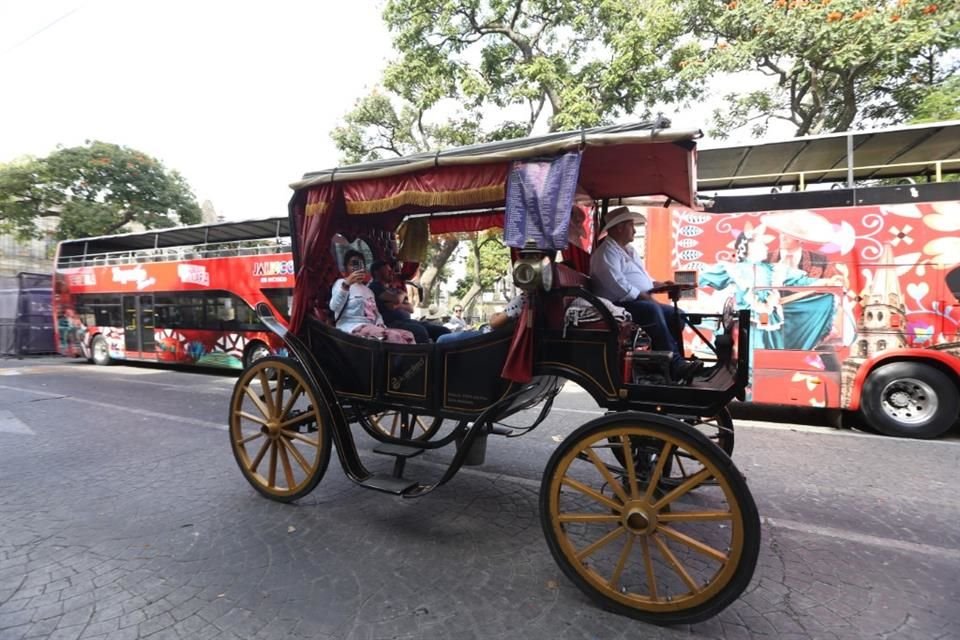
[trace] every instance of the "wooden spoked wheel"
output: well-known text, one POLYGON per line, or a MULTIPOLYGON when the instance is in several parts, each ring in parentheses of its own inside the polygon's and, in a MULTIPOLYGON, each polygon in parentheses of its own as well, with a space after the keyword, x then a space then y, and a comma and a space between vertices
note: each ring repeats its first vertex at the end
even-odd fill
POLYGON ((329 415, 323 400, 316 395, 299 364, 289 359, 266 357, 253 362, 241 375, 234 388, 230 406, 229 431, 232 450, 244 476, 257 491, 269 498, 283 502, 293 501, 311 492, 324 474, 329 462, 331 443, 329 415))
POLYGON ((551 552, 565 574, 587 594, 610 610, 657 624, 693 623, 713 616, 737 598, 752 578, 759 550, 760 526, 756 506, 743 478, 730 459, 697 429, 669 417, 622 413, 588 423, 569 436, 554 453, 545 471, 540 497, 541 521, 551 552), (676 452, 695 460, 701 469, 677 486, 665 489, 660 482, 667 462, 676 452))
POLYGON ((371 415, 369 419, 371 426, 375 429, 374 436, 380 433, 395 438, 402 438, 421 441, 426 441, 432 438, 441 427, 444 418, 418 415, 402 411, 391 410, 371 415), (406 422, 408 435, 405 435, 403 427, 406 422))
MULTIPOLYGON (((685 423, 696 428, 729 456, 733 455, 735 441, 733 421, 728 408, 722 408, 716 415, 709 417, 680 417, 685 423)), ((696 458, 690 456, 688 452, 674 448, 665 463, 659 481, 659 490, 665 490, 678 486, 704 469, 696 458)), ((659 452, 656 446, 651 447, 649 442, 642 438, 636 438, 632 441, 634 458, 649 466, 655 466, 659 452)), ((620 464, 625 464, 621 447, 615 447, 611 450, 620 464)), ((712 484, 716 481, 712 479, 705 482, 705 484, 712 484)))

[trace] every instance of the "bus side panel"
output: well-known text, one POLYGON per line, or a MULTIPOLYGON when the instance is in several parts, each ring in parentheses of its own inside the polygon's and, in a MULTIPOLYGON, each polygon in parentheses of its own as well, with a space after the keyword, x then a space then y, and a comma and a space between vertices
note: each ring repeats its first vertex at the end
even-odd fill
MULTIPOLYGON (((926 348, 957 341, 960 324, 960 202, 948 201, 799 210, 712 214, 679 208, 647 210, 649 238, 668 229, 673 241, 670 259, 651 251, 647 257, 651 273, 664 274, 667 261, 673 271, 696 271, 700 287, 694 298, 681 303, 687 311, 715 312, 732 296, 738 307, 752 310, 752 401, 834 408, 847 407, 852 383, 863 363, 877 355, 904 348, 926 348)), ((709 357, 699 340, 689 334, 686 344, 689 351, 709 357)))

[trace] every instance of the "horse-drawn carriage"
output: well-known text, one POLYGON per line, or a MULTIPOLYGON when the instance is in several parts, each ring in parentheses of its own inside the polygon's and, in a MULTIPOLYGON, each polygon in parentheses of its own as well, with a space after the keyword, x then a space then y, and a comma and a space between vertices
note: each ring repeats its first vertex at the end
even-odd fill
MULTIPOLYGON (((713 616, 737 598, 752 578, 761 534, 757 511, 745 481, 730 459, 733 430, 725 405, 743 393, 748 381, 749 318, 731 311, 686 317, 688 323, 711 347, 715 356, 698 378, 677 383, 662 372, 665 353, 637 348, 643 328, 615 316, 592 291, 583 255, 568 245, 571 201, 536 189, 552 180, 556 159, 575 157, 559 180, 570 181, 596 205, 584 224, 589 236, 607 207, 631 197, 658 195, 686 204, 694 202, 696 131, 668 130, 662 121, 557 134, 360 164, 306 175, 294 188, 290 209, 296 276, 293 310, 288 324, 259 308, 262 320, 286 342, 291 357, 260 359, 242 373, 233 392, 229 417, 231 446, 242 472, 255 489, 268 498, 288 503, 309 493, 323 477, 333 448, 345 475, 360 486, 408 498, 422 497, 449 481, 463 465, 482 463, 488 438, 526 434, 544 419, 565 380, 578 384, 608 413, 573 430, 559 445, 545 467, 540 495, 541 522, 550 551, 566 575, 585 593, 609 609, 658 624, 692 623, 713 616), (330 243, 335 234, 354 244, 361 238, 376 259, 395 260, 400 225, 404 243, 422 244, 422 234, 475 231, 499 225, 514 248, 514 283, 525 292, 526 306, 514 325, 458 340, 424 344, 397 344, 352 335, 334 327, 329 308, 330 290, 341 269, 330 243), (407 459, 438 448, 450 452, 447 470, 428 479, 408 477, 407 459), (365 432, 380 442, 373 452, 394 457, 391 471, 371 473, 356 443, 356 434, 365 432), (535 417, 527 428, 503 429, 501 421, 520 412, 535 417), (570 306, 591 307, 592 321, 571 323, 570 306)), ((676 301, 681 286, 664 289, 676 301)))

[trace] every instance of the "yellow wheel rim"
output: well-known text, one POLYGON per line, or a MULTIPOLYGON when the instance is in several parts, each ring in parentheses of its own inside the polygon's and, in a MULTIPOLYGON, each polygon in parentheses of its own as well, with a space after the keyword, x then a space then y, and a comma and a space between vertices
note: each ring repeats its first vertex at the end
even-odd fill
POLYGON ((277 360, 256 362, 242 374, 232 398, 229 424, 231 443, 244 474, 261 490, 278 497, 290 496, 306 488, 321 468, 326 445, 322 437, 324 425, 310 386, 296 367, 277 360))
POLYGON ((641 426, 618 426, 586 433, 561 459, 550 481, 549 516, 555 538, 568 564, 600 594, 623 605, 648 612, 666 612, 693 608, 710 600, 733 579, 744 550, 744 524, 740 505, 724 473, 690 440, 665 429, 641 426), (679 453, 697 469, 676 486, 662 486, 665 461, 679 453))
MULTIPOLYGON (((403 422, 403 414, 398 411, 387 411, 379 414, 374 414, 369 417, 370 422, 373 427, 384 434, 396 438, 401 437, 403 422)), ((416 440, 429 437, 432 433, 431 429, 434 418, 429 416, 423 416, 408 414, 412 418, 410 426, 412 434, 410 438, 416 440)))

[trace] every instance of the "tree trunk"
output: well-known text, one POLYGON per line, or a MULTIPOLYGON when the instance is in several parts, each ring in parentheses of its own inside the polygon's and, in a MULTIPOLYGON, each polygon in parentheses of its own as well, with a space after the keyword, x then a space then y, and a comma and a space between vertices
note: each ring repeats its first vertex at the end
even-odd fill
POLYGON ((481 287, 479 283, 475 281, 459 301, 459 303, 463 308, 465 312, 465 315, 474 315, 471 311, 470 307, 472 306, 481 293, 481 287))
POLYGON ((437 276, 455 251, 459 243, 457 239, 446 239, 439 242, 439 247, 433 254, 429 260, 426 268, 422 271, 418 282, 422 288, 423 294, 419 302, 419 308, 427 308, 433 296, 433 292, 437 276))

